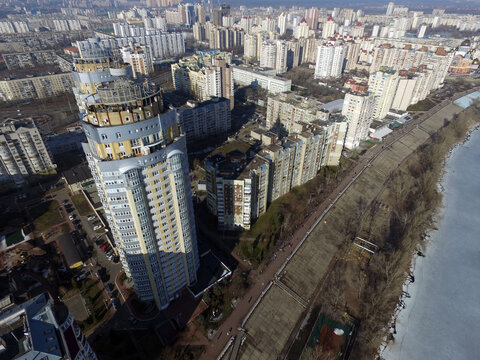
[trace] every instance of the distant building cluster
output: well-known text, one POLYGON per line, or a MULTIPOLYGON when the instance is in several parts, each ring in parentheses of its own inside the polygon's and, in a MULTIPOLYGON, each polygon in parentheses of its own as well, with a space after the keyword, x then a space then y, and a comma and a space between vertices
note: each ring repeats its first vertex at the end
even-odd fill
MULTIPOLYGON (((199 271, 203 252, 198 246, 195 206, 204 200, 220 231, 249 230, 275 200, 316 177, 323 167, 338 167, 351 151, 390 134, 394 120, 401 125, 413 117, 407 110, 445 86, 445 78, 480 77, 480 15, 451 14, 440 8, 428 13, 389 3, 381 14, 346 8, 306 8, 296 3, 276 9, 259 3, 249 8, 215 1, 143 0, 131 8, 132 1, 64 0, 60 9, 48 1, 24 4, 17 0, 8 0, 0 24, 0 102, 10 103, 0 127, 0 182, 20 186, 57 172, 54 157, 62 168, 66 155, 83 150, 88 165, 61 170, 70 192, 75 195, 96 187, 95 213, 108 229, 109 242, 138 298, 163 310, 189 288, 197 297, 204 289, 202 282, 211 278, 199 271), (58 103, 41 100, 51 97, 62 97, 72 92, 79 112, 55 108, 58 103), (67 117, 73 124, 57 123, 57 117, 67 117), (34 119, 21 115, 26 109, 34 119), (194 194, 195 187, 207 194, 194 194), (205 166, 199 166, 198 153, 205 166), (218 149, 211 146, 224 142, 218 149), (188 158, 195 157, 191 167, 188 158)), ((56 302, 44 294, 7 309, 0 307, 0 358, 97 359, 69 312, 57 313, 56 302)), ((85 263, 70 233, 55 238, 64 255, 66 268, 77 271, 85 263)), ((2 250, 10 249, 31 237, 17 228, 0 239, 2 250)), ((230 275, 223 269, 220 279, 230 275)), ((447 98, 452 93, 445 91, 441 98, 447 98)))
POLYGON ((82 51, 88 50, 92 47, 106 49, 116 49, 124 47, 143 47, 144 52, 148 53, 150 61, 152 62, 157 59, 163 59, 171 57, 175 57, 184 54, 185 50, 184 40, 182 33, 162 33, 156 30, 153 34, 149 33, 144 35, 132 36, 125 36, 102 39, 97 39, 97 41, 90 40, 78 41, 77 46, 82 56, 82 51))

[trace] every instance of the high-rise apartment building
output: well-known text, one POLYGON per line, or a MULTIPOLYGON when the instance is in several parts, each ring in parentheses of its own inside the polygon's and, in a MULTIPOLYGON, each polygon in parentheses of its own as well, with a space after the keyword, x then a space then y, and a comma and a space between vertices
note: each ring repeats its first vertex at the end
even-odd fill
POLYGON ((347 93, 345 96, 344 102, 342 110, 342 115, 345 116, 348 126, 345 142, 345 147, 349 149, 357 147, 360 143, 360 141, 366 139, 371 121, 372 123, 375 104, 375 97, 371 94, 361 94, 347 93))
POLYGON ((246 34, 245 36, 244 47, 244 57, 249 60, 253 61, 257 59, 257 36, 255 35, 246 34))
POLYGON ((389 2, 387 7, 386 14, 388 16, 393 15, 394 10, 395 6, 396 5, 392 2, 389 2))
POLYGON ((247 164, 247 155, 237 150, 228 153, 224 156, 220 154, 207 158, 205 162, 207 193, 207 206, 211 213, 217 216, 219 230, 235 230, 250 229, 251 222, 266 211, 267 205, 269 166, 268 161, 258 155, 247 164))
POLYGON ((26 119, 22 120, 6 119, 0 126, 0 181, 8 181, 12 180, 18 183, 23 182, 23 178, 32 175, 41 175, 50 174, 55 172, 56 166, 53 162, 51 155, 43 140, 41 135, 33 120, 26 119))
POLYGON ((266 120, 266 127, 269 129, 276 127, 280 129, 284 134, 291 134, 294 130, 295 124, 302 122, 310 124, 317 120, 326 121, 329 119, 329 113, 320 108, 322 104, 314 99, 308 99, 297 96, 293 93, 285 93, 275 96, 269 96, 268 98, 266 120))
POLYGON ((280 40, 276 42, 276 52, 275 69, 277 74, 281 74, 287 72, 287 67, 288 43, 285 41, 280 40))
POLYGON ((399 77, 397 88, 392 104, 392 108, 398 110, 405 111, 411 104, 415 95, 416 90, 417 86, 417 81, 420 82, 420 78, 417 74, 413 75, 408 74, 399 77))
POLYGON ((262 26, 262 31, 264 31, 268 33, 276 33, 277 29, 277 23, 274 18, 273 18, 269 16, 264 19, 263 19, 261 24, 262 26))
POLYGON ((247 34, 250 33, 251 30, 254 23, 254 19, 252 17, 248 16, 243 16, 240 21, 240 28, 242 28, 247 34))
POLYGON ((319 46, 318 46, 316 63, 315 72, 315 78, 333 78, 340 77, 343 71, 344 62, 346 53, 346 45, 342 43, 336 42, 331 43, 325 43, 319 46))
MULTIPOLYGON (((290 191, 293 187, 301 185, 315 177, 323 163, 326 130, 322 127, 313 126, 309 129, 289 136, 278 142, 274 135, 270 134, 274 139, 249 161, 244 153, 237 151, 232 151, 224 156, 220 154, 207 158, 205 163, 207 188, 207 204, 211 213, 217 216, 219 229, 227 230, 249 229, 252 222, 265 212, 271 202, 290 191)), ((333 150, 330 160, 334 160, 333 152, 341 151, 342 145, 338 144, 338 148, 333 150)))
POLYGON ((337 31, 338 27, 338 26, 333 18, 334 17, 329 17, 325 23, 323 24, 322 33, 322 38, 324 39, 328 39, 334 36, 337 31))
POLYGON ((284 12, 282 12, 279 16, 277 22, 278 33, 282 36, 286 33, 287 27, 287 14, 284 12))
POLYGON ((196 272, 199 266, 194 215, 188 172, 188 162, 185 137, 180 129, 175 110, 164 110, 161 90, 126 79, 119 79, 97 88, 97 100, 87 106, 83 125, 88 141, 83 147, 124 268, 127 276, 132 278, 138 295, 143 301, 154 301, 158 308, 165 308, 184 288, 196 282, 196 272))
POLYGON ((379 119, 383 119, 387 115, 391 108, 394 97, 397 89, 399 77, 398 76, 398 72, 387 68, 383 68, 378 71, 370 75, 368 84, 369 90, 375 97, 375 105, 373 113, 374 118, 379 119))
POLYGON ((306 38, 310 37, 309 36, 310 29, 306 20, 304 19, 302 19, 298 25, 294 28, 294 37, 297 39, 306 38))
POLYGON ((206 31, 205 27, 202 23, 198 22, 196 22, 193 26, 192 31, 193 29, 193 36, 196 42, 197 41, 204 41, 207 39, 206 36, 206 31))
POLYGON ((261 135, 262 141, 267 140, 260 151, 249 162, 245 153, 235 150, 224 155, 218 154, 207 158, 205 162, 207 190, 207 204, 209 211, 218 218, 218 227, 223 230, 230 230, 249 229, 252 222, 265 212, 269 204, 295 187, 301 185, 315 177, 322 166, 338 166, 343 146, 347 125, 344 121, 340 123, 330 123, 326 125, 297 123, 299 131, 288 136, 281 140, 274 134, 270 132, 261 135))
POLYGON ((153 72, 153 65, 152 61, 149 56, 149 53, 145 51, 142 47, 134 47, 136 48, 128 47, 122 47, 121 52, 123 62, 131 65, 133 76, 135 78, 144 77, 153 72))
POLYGON ((206 36, 209 41, 209 45, 210 49, 225 50, 243 46, 244 38, 244 31, 236 28, 231 28, 212 26, 206 26, 206 36))
POLYGON ((159 31, 166 32, 167 30, 167 22, 164 16, 157 16, 153 18, 151 18, 147 17, 143 19, 146 32, 157 30, 161 30, 159 31))
POLYGON ((21 304, 0 309, 0 355, 2 360, 25 359, 60 360, 97 360, 97 357, 72 315, 64 304, 53 300, 47 293, 43 293, 21 304))
POLYGON ((185 44, 183 36, 181 32, 171 33, 164 33, 156 29, 155 34, 136 36, 131 36, 102 39, 95 38, 79 41, 77 41, 77 45, 81 57, 84 50, 90 50, 103 49, 108 51, 125 46, 145 46, 144 50, 149 53, 149 56, 152 60, 178 56, 185 53, 185 44))
POLYGON ((310 30, 316 30, 318 27, 319 11, 317 8, 313 7, 305 10, 305 18, 310 30))
POLYGON ((232 15, 227 15, 222 17, 222 23, 223 27, 233 27, 234 23, 235 23, 234 18, 232 15))
POLYGON ((154 18, 154 23, 155 29, 165 32, 167 31, 167 24, 166 20, 164 16, 158 16, 154 18))
POLYGON ((214 25, 221 26, 222 24, 222 10, 220 9, 213 9, 211 12, 210 20, 214 25))
POLYGON ((325 142, 324 151, 322 157, 322 162, 321 166, 338 166, 345 142, 348 126, 347 122, 333 122, 328 124, 325 128, 326 133, 325 136, 325 142))
POLYGON ((268 34, 265 32, 261 31, 257 33, 256 32, 257 40, 257 59, 259 62, 261 58, 262 48, 263 42, 267 41, 269 38, 268 34))
POLYGON ((185 19, 184 24, 190 27, 191 27, 195 21, 195 12, 194 5, 190 3, 188 3, 184 5, 183 10, 184 8, 185 19))
POLYGON ((80 58, 74 59, 74 66, 73 77, 74 85, 73 90, 80 112, 84 112, 88 102, 94 102, 97 90, 97 87, 119 78, 132 76, 132 70, 131 66, 122 63, 114 57, 111 50, 103 48, 93 39, 89 39, 89 47, 85 46, 80 52, 80 58))
POLYGON ((82 58, 75 60, 74 78, 76 83, 74 91, 83 114, 83 126, 88 142, 83 147, 123 265, 127 275, 132 278, 138 295, 142 300, 155 302, 159 308, 164 308, 184 287, 195 283, 198 266, 195 225, 188 173, 188 162, 186 154, 186 139, 179 126, 175 110, 164 110, 161 91, 145 83, 129 80, 132 76, 131 66, 120 62, 103 49, 84 51, 82 58))
POLYGON ((9 79, 4 79, 0 80, 0 101, 24 101, 30 99, 42 99, 63 94, 70 91, 72 84, 72 77, 70 73, 46 73, 44 74, 29 75, 26 77, 17 78, 13 76, 9 79))
POLYGON ((261 46, 260 63, 260 67, 275 69, 276 67, 277 48, 277 44, 275 42, 271 41, 264 41, 261 46))
POLYGON ((194 141, 203 139, 220 134, 225 135, 231 128, 231 119, 230 100, 223 98, 214 98, 210 100, 202 103, 190 101, 185 105, 177 109, 179 116, 179 120, 181 127, 187 138, 187 144, 193 144, 194 141))
POLYGON ((233 73, 230 64, 230 55, 226 53, 206 53, 182 59, 179 63, 172 65, 172 76, 175 89, 194 96, 199 101, 206 101, 213 97, 224 97, 229 99, 231 108, 234 106, 234 92, 233 73))
POLYGON ((196 20, 196 21, 202 24, 206 23, 206 19, 205 8, 203 4, 201 3, 197 3, 194 5, 194 9, 196 20))
POLYGON ((422 25, 421 26, 417 36, 419 38, 424 38, 426 31, 427 27, 428 26, 424 24, 422 25))

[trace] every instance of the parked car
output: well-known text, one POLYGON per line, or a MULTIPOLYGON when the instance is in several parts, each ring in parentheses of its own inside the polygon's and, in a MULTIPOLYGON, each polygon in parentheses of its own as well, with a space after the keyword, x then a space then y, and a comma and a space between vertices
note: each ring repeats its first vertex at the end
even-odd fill
POLYGON ((71 214, 70 216, 69 214, 69 218, 72 222, 74 220, 75 216, 76 215, 71 214))
POLYGON ((93 228, 94 231, 101 229, 103 227, 100 225, 95 225, 93 228))
POLYGON ((80 281, 84 279, 85 277, 86 279, 87 273, 83 273, 81 274, 80 275, 76 277, 76 281, 80 281))
POLYGON ((95 219, 97 217, 94 215, 89 215, 87 218, 88 221, 91 221, 95 219))

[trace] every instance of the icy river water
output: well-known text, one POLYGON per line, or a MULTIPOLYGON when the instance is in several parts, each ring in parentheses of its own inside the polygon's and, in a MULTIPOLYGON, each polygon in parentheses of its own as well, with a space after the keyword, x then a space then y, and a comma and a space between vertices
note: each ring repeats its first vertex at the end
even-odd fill
POLYGON ((425 252, 426 257, 416 257, 413 264, 415 281, 409 285, 407 290, 411 297, 405 299, 406 308, 400 312, 397 322, 395 340, 382 352, 382 357, 387 360, 413 360, 480 359, 480 130, 476 129, 465 142, 454 149, 446 163, 445 174, 441 184, 444 190, 443 207, 440 212, 436 230, 431 232, 425 252))

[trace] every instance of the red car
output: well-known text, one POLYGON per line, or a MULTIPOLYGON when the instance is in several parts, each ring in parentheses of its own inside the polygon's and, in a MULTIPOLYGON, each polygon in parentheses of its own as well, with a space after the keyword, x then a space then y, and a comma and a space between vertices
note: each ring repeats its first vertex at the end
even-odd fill
POLYGON ((101 245, 100 248, 101 250, 105 250, 108 246, 108 245, 109 244, 105 243, 101 245))

